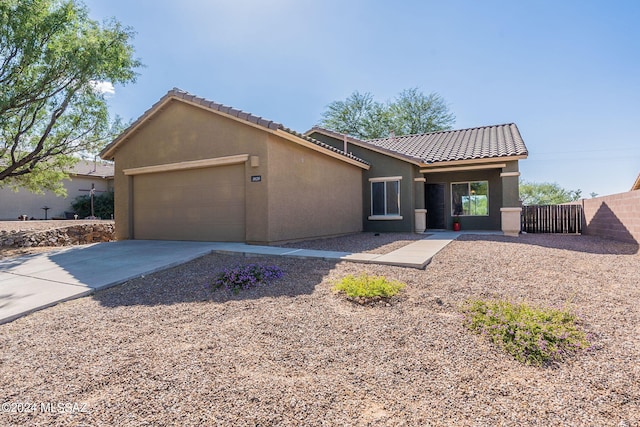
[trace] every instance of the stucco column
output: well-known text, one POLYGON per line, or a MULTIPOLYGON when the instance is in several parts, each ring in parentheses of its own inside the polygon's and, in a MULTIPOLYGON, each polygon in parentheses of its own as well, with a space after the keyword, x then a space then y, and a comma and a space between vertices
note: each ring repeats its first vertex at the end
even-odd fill
POLYGON ((519 178, 520 174, 517 161, 513 161, 508 163, 506 167, 502 169, 500 176, 502 181, 502 190, 501 227, 504 235, 511 236, 518 236, 521 229, 521 209, 519 197, 519 178))
POLYGON ((415 224, 414 228, 416 233, 423 233, 426 229, 426 219, 427 211, 425 208, 425 186, 426 180, 423 176, 418 178, 414 178, 414 187, 415 191, 414 198, 415 202, 414 206, 415 224))

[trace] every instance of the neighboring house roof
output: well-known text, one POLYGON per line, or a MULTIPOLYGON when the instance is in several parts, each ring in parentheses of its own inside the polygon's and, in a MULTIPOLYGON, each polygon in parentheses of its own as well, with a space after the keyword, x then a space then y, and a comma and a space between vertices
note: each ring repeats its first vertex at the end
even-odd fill
POLYGON ((114 167, 113 163, 101 161, 100 160, 94 161, 81 160, 76 164, 67 172, 71 175, 82 176, 94 176, 102 178, 112 178, 114 175, 114 167))
POLYGON ((255 126, 261 127, 268 131, 282 136, 290 140, 307 145, 304 142, 339 155, 344 160, 349 160, 349 163, 356 163, 361 167, 368 169, 369 163, 364 160, 335 148, 332 146, 299 133, 287 128, 281 124, 243 111, 196 96, 177 88, 173 88, 133 123, 121 134, 101 151, 100 156, 104 159, 112 160, 116 147, 128 137, 131 132, 141 125, 164 106, 168 101, 175 100, 189 103, 237 120, 245 121, 255 126))
MULTIPOLYGON (((525 158, 528 152, 517 127, 514 123, 500 125, 488 126, 458 130, 444 131, 414 135, 392 136, 385 138, 363 141, 348 137, 348 141, 367 147, 372 147, 399 155, 412 162, 418 162, 422 164, 470 160, 492 159, 510 157, 525 158)), ((311 134, 315 131, 323 133, 333 133, 335 137, 342 139, 342 135, 322 128, 315 127, 306 133, 311 134)))
POLYGON ((638 190, 640 190, 640 174, 639 174, 634 183, 631 189, 631 191, 638 190))

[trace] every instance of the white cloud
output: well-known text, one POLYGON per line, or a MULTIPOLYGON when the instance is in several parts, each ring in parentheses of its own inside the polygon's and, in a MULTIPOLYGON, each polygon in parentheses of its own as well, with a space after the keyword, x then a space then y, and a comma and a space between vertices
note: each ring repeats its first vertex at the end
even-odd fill
POLYGON ((100 94, 108 96, 112 96, 115 95, 115 89, 112 83, 111 82, 103 81, 91 81, 90 83, 93 89, 100 94))

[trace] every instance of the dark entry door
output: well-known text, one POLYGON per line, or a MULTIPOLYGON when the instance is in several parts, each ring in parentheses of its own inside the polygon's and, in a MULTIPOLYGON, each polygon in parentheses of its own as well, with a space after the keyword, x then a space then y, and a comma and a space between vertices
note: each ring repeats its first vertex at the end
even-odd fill
POLYGON ((425 195, 427 214, 427 229, 445 229, 445 184, 437 183, 432 184, 428 182, 425 187, 425 195))

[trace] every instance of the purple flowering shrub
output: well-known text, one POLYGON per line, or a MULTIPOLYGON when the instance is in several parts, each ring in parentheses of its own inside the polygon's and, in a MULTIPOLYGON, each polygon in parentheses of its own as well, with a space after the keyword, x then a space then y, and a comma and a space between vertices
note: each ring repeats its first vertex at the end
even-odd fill
POLYGON ((266 285, 280 278, 284 275, 283 271, 277 266, 265 266, 258 264, 250 264, 246 265, 241 265, 225 270, 217 275, 213 283, 214 289, 225 288, 236 294, 241 290, 266 285))
POLYGON ((526 304, 515 304, 502 300, 495 301, 469 300, 463 307, 464 323, 467 328, 488 338, 494 343, 515 357, 518 361, 528 364, 540 366, 553 361, 559 361, 581 350, 587 349, 589 345, 586 334, 580 325, 580 321, 575 314, 568 311, 548 308, 534 308, 526 304))

